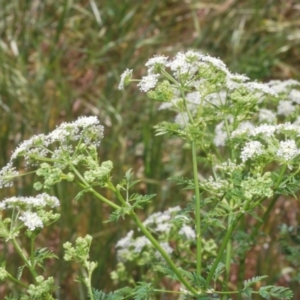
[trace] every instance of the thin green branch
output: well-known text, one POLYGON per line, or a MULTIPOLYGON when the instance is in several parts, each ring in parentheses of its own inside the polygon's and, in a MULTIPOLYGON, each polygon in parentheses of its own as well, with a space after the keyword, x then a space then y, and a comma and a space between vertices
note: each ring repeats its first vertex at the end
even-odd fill
POLYGON ((70 167, 72 170, 77 176, 87 189, 99 199, 108 205, 115 209, 119 209, 120 207, 120 206, 112 202, 111 201, 100 194, 91 187, 77 170, 73 165, 70 165, 70 167))
POLYGON ((201 232, 201 221, 200 200, 200 195, 198 177, 197 157, 196 146, 195 142, 192 142, 192 154, 193 172, 195 188, 196 206, 195 212, 196 218, 196 244, 197 248, 196 252, 197 262, 197 266, 196 270, 198 275, 201 275, 202 263, 202 242, 201 237, 202 239, 201 232))
POLYGON ((139 219, 135 213, 133 212, 132 211, 130 215, 136 224, 143 233, 149 240, 152 244, 159 252, 165 260, 169 266, 178 278, 182 283, 192 294, 197 295, 198 293, 183 276, 171 259, 169 256, 161 246, 158 242, 147 229, 139 219))
POLYGON ((11 240, 16 250, 22 259, 32 275, 34 279, 34 283, 36 280, 36 278, 38 275, 35 270, 32 266, 30 261, 28 261, 28 260, 24 254, 23 251, 14 237, 10 239, 11 240))
POLYGON ((206 279, 206 282, 208 286, 210 282, 211 281, 217 267, 222 258, 224 251, 227 246, 227 244, 232 235, 234 229, 239 220, 240 216, 234 221, 233 221, 228 229, 220 247, 216 258, 214 262, 206 279))
POLYGON ((7 275, 8 279, 21 286, 27 289, 28 289, 29 286, 24 283, 13 276, 9 273, 7 271, 7 275))

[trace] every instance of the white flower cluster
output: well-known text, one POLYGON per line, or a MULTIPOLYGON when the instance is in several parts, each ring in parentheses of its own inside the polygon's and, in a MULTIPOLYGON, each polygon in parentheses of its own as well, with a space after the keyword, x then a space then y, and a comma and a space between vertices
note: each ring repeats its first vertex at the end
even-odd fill
MULTIPOLYGON (((299 150, 295 141, 295 140, 287 138, 288 136, 299 137, 300 135, 300 126, 299 124, 287 122, 282 124, 276 125, 263 124, 253 128, 246 131, 244 130, 238 129, 232 133, 232 137, 242 137, 246 134, 246 138, 251 137, 259 137, 263 140, 267 141, 272 138, 273 142, 271 142, 270 154, 273 153, 279 159, 285 161, 289 161, 295 158, 299 154, 299 150), (286 141, 279 141, 275 135, 276 134, 284 134, 286 137, 286 141), (275 145, 278 144, 277 149, 276 149, 275 145)), ((251 141, 246 143, 241 152, 241 158, 243 162, 247 161, 249 159, 260 155, 265 152, 265 148, 261 142, 257 141, 251 141)))
POLYGON ((292 79, 288 79, 290 80, 283 80, 285 81, 277 80, 272 80, 267 83, 265 83, 279 94, 280 93, 285 93, 289 90, 294 86, 300 86, 300 82, 297 81, 292 79))
POLYGON ((284 133, 290 133, 295 134, 300 137, 300 125, 296 123, 294 123, 286 122, 286 123, 275 125, 266 124, 262 124, 256 127, 253 125, 243 127, 241 123, 241 126, 239 128, 231 133, 231 137, 233 138, 242 137, 244 134, 248 137, 255 136, 253 137, 259 136, 267 138, 275 135, 276 132, 277 134, 284 133))
POLYGON ((258 141, 251 141, 247 143, 246 143, 244 147, 241 152, 241 156, 242 162, 246 162, 247 160, 251 158, 256 157, 263 153, 263 145, 258 141))
POLYGON ((300 154, 300 149, 298 149, 296 144, 294 140, 288 140, 284 141, 281 141, 278 149, 276 153, 276 154, 279 158, 285 160, 283 161, 288 161, 294 158, 298 155, 300 154))
POLYGON ((17 168, 13 167, 12 162, 9 162, 7 165, 0 170, 0 188, 7 187, 11 187, 13 183, 13 179, 16 177, 18 177, 19 173, 16 169, 17 168))
POLYGON ((30 231, 34 231, 37 228, 43 228, 43 224, 44 225, 41 219, 38 215, 37 213, 29 211, 25 211, 27 212, 23 212, 22 216, 19 217, 19 219, 23 222, 25 226, 27 226, 30 231))
POLYGON ((262 108, 261 108, 258 113, 258 117, 260 122, 275 123, 276 121, 276 113, 275 113, 268 109, 262 108))
POLYGON ((51 196, 45 193, 37 195, 36 197, 14 197, 8 198, 0 202, 0 210, 12 209, 16 209, 21 214, 18 218, 31 232, 38 228, 43 228, 44 224, 43 223, 43 218, 48 219, 52 217, 49 215, 45 216, 45 208, 47 207, 54 208, 60 206, 59 200, 55 196, 51 196), (32 211, 36 210, 37 212, 32 211))
POLYGON ((215 132, 215 136, 213 141, 214 143, 217 147, 224 146, 227 139, 227 133, 224 129, 224 121, 223 121, 216 125, 215 132))
POLYGON ((244 167, 244 165, 242 164, 236 164, 236 162, 234 161, 228 160, 218 165, 216 165, 216 170, 220 170, 226 173, 231 174, 236 170, 238 170, 242 171, 244 167))
POLYGON ((127 69, 122 73, 120 81, 118 88, 119 90, 123 90, 126 85, 128 85, 132 76, 132 70, 133 72, 132 68, 131 70, 129 69, 127 69))
MULTIPOLYGON (((177 216, 173 216, 180 210, 180 206, 176 206, 167 210, 163 212, 158 212, 154 213, 147 218, 142 224, 149 227, 151 232, 155 232, 159 237, 163 236, 162 240, 159 239, 160 244, 165 251, 169 254, 173 253, 173 249, 165 240, 165 236, 168 235, 175 224, 171 219, 178 219, 177 216)), ((126 236, 118 241, 115 247, 117 248, 117 256, 119 261, 125 261, 129 258, 132 257, 131 254, 137 255, 146 249, 153 249, 153 247, 149 240, 144 236, 134 238, 134 233, 131 229, 126 236)), ((194 240, 196 236, 195 230, 190 226, 183 222, 188 218, 184 217, 185 218, 180 218, 181 222, 180 228, 178 234, 188 240, 194 240)), ((156 251, 154 254, 156 258, 161 258, 160 253, 156 251)))
POLYGON ((170 222, 170 221, 172 217, 176 212, 180 211, 180 206, 175 206, 177 207, 170 208, 167 210, 163 212, 158 212, 154 213, 147 218, 143 223, 146 227, 151 225, 151 229, 155 231, 156 232, 165 232, 167 235, 173 225, 170 222))
MULTIPOLYGON (((155 56, 147 61, 145 65, 147 68, 147 75, 142 78, 138 85, 141 91, 146 92, 156 87, 160 75, 166 75, 165 71, 168 67, 170 69, 173 77, 181 82, 192 88, 193 86, 199 93, 199 86, 203 84, 205 85, 205 79, 198 80, 197 75, 199 72, 203 72, 211 76, 215 76, 218 72, 223 74, 226 84, 224 90, 228 89, 231 90, 241 87, 248 89, 251 92, 258 92, 264 94, 276 95, 276 92, 268 85, 255 82, 245 82, 249 80, 248 76, 237 74, 232 74, 222 60, 202 53, 190 50, 185 52, 180 52, 172 59, 162 55, 160 56, 155 56)), ((132 74, 132 70, 126 69, 122 75, 120 80, 119 89, 122 89, 130 82, 132 74)))
POLYGON ((1 202, 0 203, 0 208, 3 209, 15 208, 23 210, 30 210, 34 208, 36 209, 43 208, 47 206, 52 207, 50 208, 58 207, 60 204, 59 200, 54 196, 51 196, 45 193, 43 193, 33 197, 21 197, 15 196, 6 199, 1 202))
POLYGON ((280 100, 278 106, 277 111, 278 115, 288 116, 294 112, 296 108, 291 101, 287 100, 280 100))
POLYGON ((245 134, 249 134, 255 127, 251 122, 247 121, 240 123, 238 128, 234 131, 231 133, 231 137, 233 138, 241 136, 245 134))
POLYGON ((227 180, 221 179, 219 178, 215 179, 211 176, 207 179, 209 180, 202 180, 201 182, 201 186, 203 187, 212 194, 219 195, 220 195, 227 191, 229 187, 229 183, 227 180))
MULTIPOLYGON (((15 159, 20 156, 24 156, 25 162, 30 165, 31 160, 31 156, 46 157, 48 155, 54 153, 47 149, 50 144, 57 143, 64 148, 64 151, 70 152, 74 148, 70 147, 70 143, 80 140, 86 144, 91 145, 99 146, 101 141, 103 137, 103 133, 104 129, 102 125, 101 126, 97 117, 92 116, 90 117, 81 117, 75 121, 70 123, 63 123, 54 130, 47 135, 42 134, 34 136, 28 140, 24 141, 16 148, 11 157, 11 161, 15 159)), ((53 151, 55 152, 54 159, 57 155, 57 151, 53 151)))

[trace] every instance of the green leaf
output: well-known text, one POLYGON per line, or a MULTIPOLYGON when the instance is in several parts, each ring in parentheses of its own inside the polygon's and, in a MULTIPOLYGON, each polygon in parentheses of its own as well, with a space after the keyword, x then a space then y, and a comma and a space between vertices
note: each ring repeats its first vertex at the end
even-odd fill
POLYGON ((218 281, 217 280, 220 276, 225 270, 225 264, 221 262, 217 265, 217 267, 213 276, 214 281, 218 281))
POLYGON ((152 198, 156 196, 156 194, 142 195, 136 194, 132 194, 129 200, 130 202, 134 202, 133 205, 134 208, 141 208, 142 206, 143 205, 149 202, 152 198))
POLYGON ((261 287, 258 292, 262 297, 268 300, 272 299, 271 298, 271 297, 283 300, 288 300, 293 298, 293 292, 288 288, 276 286, 264 286, 266 287, 261 287))
POLYGON ((40 248, 36 250, 34 254, 34 265, 37 264, 37 265, 45 270, 44 267, 44 260, 47 259, 58 258, 54 253, 46 248, 40 248))
POLYGON ((251 288, 247 288, 245 289, 240 293, 244 296, 247 297, 247 300, 251 300, 252 299, 252 295, 253 289, 251 288))
POLYGON ((255 283, 259 282, 264 279, 268 277, 269 276, 263 275, 265 276, 260 276, 254 277, 250 279, 244 281, 244 289, 246 289, 252 285, 257 284, 255 283))
POLYGON ((154 290, 150 284, 143 282, 138 282, 138 284, 135 288, 133 292, 134 298, 132 299, 137 300, 143 300, 147 299, 154 290))

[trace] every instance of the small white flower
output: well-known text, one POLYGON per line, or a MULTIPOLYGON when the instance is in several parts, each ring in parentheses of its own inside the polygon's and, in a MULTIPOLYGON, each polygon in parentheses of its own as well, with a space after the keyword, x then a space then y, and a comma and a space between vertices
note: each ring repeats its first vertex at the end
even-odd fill
POLYGON ((134 231, 132 230, 130 231, 129 231, 125 237, 119 240, 115 246, 117 248, 128 248, 131 244, 133 239, 132 239, 134 231))
POLYGON ((251 122, 247 121, 240 123, 238 128, 231 133, 231 137, 237 137, 247 133, 248 135, 255 127, 251 122))
POLYGON ((159 74, 150 74, 148 75, 141 78, 143 79, 139 82, 138 86, 140 87, 140 91, 144 92, 148 92, 151 89, 155 87, 158 81, 159 74))
POLYGON ((241 156, 240 156, 243 162, 247 161, 249 159, 259 155, 263 153, 263 145, 258 141, 251 141, 247 143, 246 143, 244 147, 241 152, 241 156))
POLYGON ((171 207, 166 211, 170 214, 172 214, 181 210, 180 206, 176 206, 175 207, 171 207))
POLYGON ((162 232, 167 233, 171 230, 171 226, 172 227, 170 223, 161 223, 157 224, 157 225, 155 229, 156 232, 162 232))
POLYGON ((130 69, 126 69, 121 75, 120 83, 119 84, 118 88, 119 90, 123 90, 125 86, 129 84, 130 81, 132 76, 132 71, 134 70, 130 69))
POLYGON ((215 132, 214 143, 217 147, 221 146, 225 146, 225 143, 227 139, 227 133, 224 129, 224 121, 221 121, 216 127, 215 132))
POLYGON ((277 126, 267 124, 263 124, 251 130, 249 133, 250 136, 256 136, 260 134, 262 134, 266 136, 267 137, 269 137, 273 136, 277 128, 277 126))
POLYGON ((181 235, 183 235, 188 239, 192 239, 192 240, 196 238, 196 234, 194 229, 191 227, 187 225, 183 225, 181 229, 180 229, 178 233, 181 235))
POLYGON ((201 101, 201 96, 200 92, 196 91, 198 92, 192 92, 187 94, 186 96, 187 102, 190 102, 188 103, 199 105, 201 101))
POLYGON ((262 109, 259 110, 258 115, 259 121, 262 122, 274 123, 276 120, 276 114, 270 110, 262 108, 262 109))
POLYGON ((288 89, 293 86, 298 85, 299 87, 300 83, 300 82, 297 81, 292 79, 288 79, 290 80, 279 81, 281 80, 274 80, 270 81, 267 83, 265 83, 278 93, 280 93, 287 92, 287 88, 288 89))
POLYGON ((280 145, 276 153, 276 154, 278 157, 287 161, 292 159, 300 153, 300 151, 297 147, 296 142, 293 140, 285 140, 287 141, 282 141, 281 140, 280 145))
POLYGON ((139 237, 133 242, 131 246, 135 247, 134 248, 133 252, 137 253, 141 252, 144 247, 148 245, 151 245, 150 241, 144 236, 140 236, 142 237, 139 237))
POLYGON ((184 113, 180 113, 175 116, 174 121, 176 123, 184 127, 185 126, 189 123, 189 116, 187 112, 182 112, 184 113))
POLYGON ((153 58, 149 59, 145 65, 147 68, 148 66, 148 73, 151 74, 155 73, 155 71, 161 68, 163 68, 164 69, 167 64, 168 58, 169 57, 163 56, 154 56, 153 58))
POLYGON ((282 100, 278 102, 280 103, 279 104, 277 110, 278 115, 281 115, 288 116, 295 111, 295 107, 292 103, 291 101, 286 100, 282 100))
POLYGON ((249 80, 249 76, 248 78, 246 75, 240 74, 233 74, 229 72, 227 74, 229 79, 240 82, 244 82, 248 80, 249 80))
POLYGON ((252 92, 257 91, 261 92, 265 94, 269 94, 275 96, 277 95, 276 91, 268 86, 268 85, 264 83, 252 82, 247 82, 249 83, 244 83, 244 86, 249 90, 252 92))
POLYGON ((222 60, 218 58, 209 56, 210 55, 206 55, 202 57, 201 60, 205 62, 208 62, 214 66, 218 69, 226 73, 226 74, 229 73, 229 72, 226 66, 222 60))
POLYGON ((13 179, 19 175, 19 173, 10 161, 7 165, 0 170, 0 188, 5 187, 11 187, 13 184, 13 179))
POLYGON ((178 53, 172 61, 168 62, 168 65, 173 72, 173 73, 176 78, 180 78, 181 75, 185 75, 188 74, 192 76, 193 75, 197 72, 199 65, 199 59, 202 55, 198 53, 193 51, 189 51, 185 53, 178 53))
POLYGON ((300 134, 300 128, 299 123, 298 125, 295 121, 292 125, 290 122, 288 122, 281 124, 277 125, 277 131, 281 133, 293 132, 294 133, 300 134))
POLYGON ((24 224, 24 225, 28 227, 29 230, 33 231, 37 228, 43 228, 43 223, 40 217, 35 212, 25 211, 19 218, 24 224))
POLYGON ((291 100, 291 101, 295 103, 300 104, 300 91, 298 90, 293 89, 293 91, 292 89, 289 96, 291 100))

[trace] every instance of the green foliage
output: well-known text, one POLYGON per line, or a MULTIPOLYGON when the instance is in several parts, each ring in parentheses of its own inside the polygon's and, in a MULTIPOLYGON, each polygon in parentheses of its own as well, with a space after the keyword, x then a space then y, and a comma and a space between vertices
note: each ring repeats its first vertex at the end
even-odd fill
POLYGON ((270 300, 271 298, 271 297, 284 300, 288 300, 293 298, 293 293, 290 289, 282 287, 272 286, 264 286, 266 287, 261 287, 258 292, 264 298, 270 300))
POLYGON ((58 259, 58 257, 51 251, 46 248, 39 248, 35 250, 34 255, 34 265, 36 264, 44 270, 45 270, 45 266, 44 261, 47 259, 54 259, 52 258, 58 259))
POLYGON ((138 282, 136 287, 134 288, 133 293, 133 299, 136 300, 141 300, 148 299, 148 298, 154 291, 152 284, 147 283, 143 282, 138 282))

